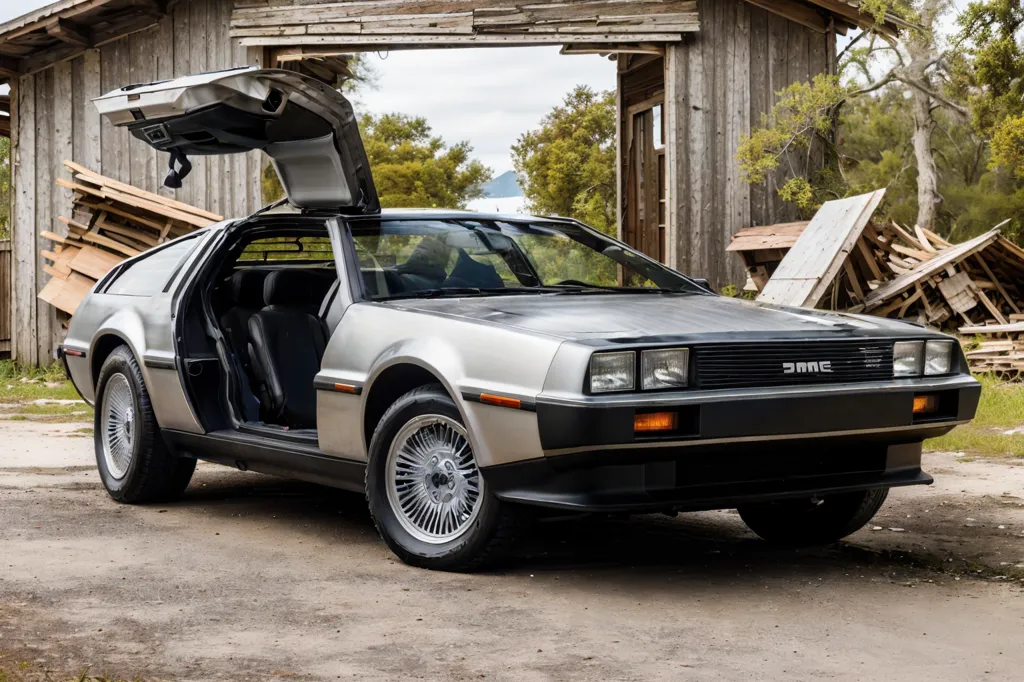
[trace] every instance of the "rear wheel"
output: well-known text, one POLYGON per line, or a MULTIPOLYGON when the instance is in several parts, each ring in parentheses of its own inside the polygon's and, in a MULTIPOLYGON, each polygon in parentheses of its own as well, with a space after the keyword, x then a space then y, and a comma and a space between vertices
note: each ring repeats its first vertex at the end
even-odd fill
POLYGON ((101 480, 110 496, 120 502, 135 503, 177 500, 190 482, 196 463, 195 459, 178 457, 168 449, 162 438, 137 361, 129 348, 122 345, 115 349, 104 361, 97 384, 94 436, 97 463, 101 480))
POLYGON ((836 494, 810 498, 788 500, 743 506, 738 509, 740 516, 749 528, 764 540, 783 544, 801 546, 828 544, 837 541, 861 528, 869 522, 883 504, 888 494, 888 488, 879 488, 861 492, 836 494))
POLYGON ((511 540, 512 510, 490 494, 477 466, 470 440, 455 404, 440 385, 431 385, 416 389, 399 398, 384 414, 371 439, 366 476, 366 496, 374 522, 389 548, 405 562, 415 566, 442 570, 463 571, 477 568, 496 556, 511 540))

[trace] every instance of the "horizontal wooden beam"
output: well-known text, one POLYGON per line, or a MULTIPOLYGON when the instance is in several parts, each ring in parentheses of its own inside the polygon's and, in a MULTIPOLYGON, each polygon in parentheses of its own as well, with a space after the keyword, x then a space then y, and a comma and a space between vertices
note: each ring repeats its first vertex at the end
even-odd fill
POLYGON ((628 43, 634 41, 646 43, 661 43, 678 42, 682 40, 682 33, 648 34, 605 34, 601 35, 583 34, 550 33, 544 34, 504 35, 494 34, 459 36, 390 35, 363 36, 315 35, 255 37, 240 38, 239 43, 244 46, 331 46, 332 50, 340 52, 355 52, 383 50, 450 47, 510 47, 518 45, 558 45, 576 43, 628 43))
POLYGON ((47 23, 46 28, 47 34, 65 43, 84 48, 91 47, 94 43, 91 30, 88 27, 79 25, 68 19, 64 19, 59 17, 47 23))
POLYGON ((796 0, 746 0, 746 2, 823 34, 827 32, 828 22, 821 11, 796 0))
POLYGON ((664 45, 637 43, 631 43, 619 45, 612 44, 602 45, 585 43, 563 44, 559 54, 569 55, 606 54, 639 54, 664 55, 665 51, 664 45))

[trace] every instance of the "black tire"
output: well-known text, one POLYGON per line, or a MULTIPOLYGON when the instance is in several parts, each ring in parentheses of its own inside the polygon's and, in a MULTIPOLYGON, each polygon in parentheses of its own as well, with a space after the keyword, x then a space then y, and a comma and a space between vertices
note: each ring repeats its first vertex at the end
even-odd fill
POLYGON ((879 488, 860 492, 825 495, 814 501, 807 499, 796 499, 744 506, 738 509, 741 518, 752 531, 766 541, 793 546, 813 546, 833 543, 857 531, 870 521, 885 501, 888 493, 888 488, 879 488))
POLYGON ((385 412, 375 430, 369 448, 365 485, 366 497, 371 515, 381 536, 390 549, 405 563, 417 567, 448 571, 472 571, 492 562, 510 545, 514 536, 515 510, 488 493, 484 482, 478 515, 458 537, 442 544, 426 542, 414 536, 404 527, 390 501, 387 490, 387 460, 392 443, 401 430, 414 418, 432 415, 446 417, 462 425, 461 416, 454 402, 441 385, 433 384, 414 389, 402 396, 385 412))
POLYGON ((111 352, 102 365, 97 384, 94 421, 95 451, 100 477, 109 495, 115 500, 125 503, 169 502, 180 498, 190 481, 196 465, 196 459, 178 456, 171 451, 163 440, 138 363, 128 346, 121 345, 111 352), (130 389, 134 422, 134 435, 129 448, 130 460, 120 478, 111 469, 104 454, 103 430, 107 427, 104 411, 104 398, 113 380, 119 384, 122 376, 130 389))

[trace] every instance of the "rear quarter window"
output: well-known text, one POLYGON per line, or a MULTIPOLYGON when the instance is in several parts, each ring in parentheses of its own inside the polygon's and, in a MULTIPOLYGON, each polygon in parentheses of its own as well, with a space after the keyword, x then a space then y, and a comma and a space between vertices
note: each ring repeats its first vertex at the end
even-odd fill
POLYGON ((191 252, 199 242, 197 235, 184 238, 143 256, 123 269, 107 287, 104 293, 115 295, 132 296, 151 296, 163 291, 170 278, 177 272, 179 266, 191 252))

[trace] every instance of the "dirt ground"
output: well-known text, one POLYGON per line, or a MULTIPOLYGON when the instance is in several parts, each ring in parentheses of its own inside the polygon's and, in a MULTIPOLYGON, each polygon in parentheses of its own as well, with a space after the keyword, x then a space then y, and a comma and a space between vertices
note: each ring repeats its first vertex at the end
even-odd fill
POLYGON ((377 536, 359 495, 201 464, 183 502, 138 508, 115 504, 103 492, 94 469, 91 438, 77 425, 1 422, 0 427, 0 654, 65 674, 82 670, 151 680, 396 679, 455 680, 1024 680, 1024 466, 941 455, 926 456, 937 485, 894 491, 875 523, 840 545, 813 551, 776 550, 757 540, 732 512, 550 523, 534 528, 500 569, 470 576, 410 569, 393 558, 377 536))

